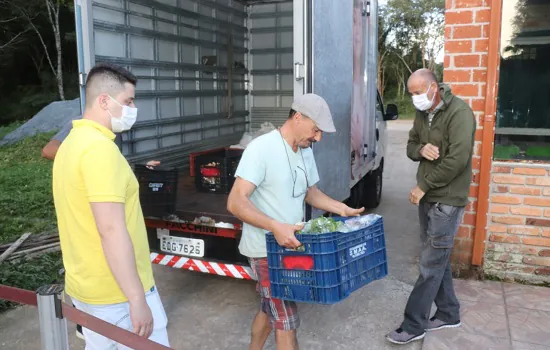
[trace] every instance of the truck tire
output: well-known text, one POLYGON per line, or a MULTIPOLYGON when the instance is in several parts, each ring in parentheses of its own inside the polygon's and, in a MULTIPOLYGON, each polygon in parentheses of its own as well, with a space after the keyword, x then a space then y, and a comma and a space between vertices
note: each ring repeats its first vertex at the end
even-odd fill
POLYGON ((360 208, 364 206, 364 194, 365 182, 365 178, 362 178, 351 190, 350 197, 347 201, 346 204, 351 207, 354 208, 360 208))
POLYGON ((374 170, 364 178, 363 200, 363 204, 366 208, 371 209, 377 208, 380 204, 382 195, 383 175, 383 161, 380 165, 376 170, 374 170))

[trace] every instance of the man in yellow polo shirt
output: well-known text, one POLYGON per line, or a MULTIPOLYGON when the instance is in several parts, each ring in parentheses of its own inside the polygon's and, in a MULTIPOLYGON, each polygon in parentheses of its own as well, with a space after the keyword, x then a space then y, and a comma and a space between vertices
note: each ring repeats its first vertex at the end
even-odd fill
MULTIPOLYGON (((73 120, 73 128, 59 149, 54 161, 53 172, 53 191, 66 276, 66 291, 71 297, 75 306, 81 310, 161 344, 169 346, 166 328, 167 318, 154 282, 145 224, 139 200, 139 185, 129 165, 114 142, 116 133, 131 129, 137 117, 137 109, 134 104, 136 77, 124 68, 112 65, 102 64, 90 69, 86 84, 86 105, 82 120, 73 120)), ((87 329, 83 329, 87 350, 125 348, 111 340, 87 329)))

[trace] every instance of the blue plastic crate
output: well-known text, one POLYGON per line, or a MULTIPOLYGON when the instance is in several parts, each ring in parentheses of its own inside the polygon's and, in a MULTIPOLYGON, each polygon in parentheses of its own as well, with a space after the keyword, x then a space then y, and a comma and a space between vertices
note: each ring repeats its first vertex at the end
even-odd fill
MULTIPOLYGON (((300 252, 279 246, 271 232, 266 235, 269 271, 273 297, 282 299, 308 303, 333 304, 346 298, 354 291, 371 282, 387 275, 387 261, 384 234, 383 219, 379 218, 368 227, 348 233, 302 234, 297 235, 298 240, 304 245, 305 250, 300 252)), ((344 221, 343 217, 334 219, 344 221)))

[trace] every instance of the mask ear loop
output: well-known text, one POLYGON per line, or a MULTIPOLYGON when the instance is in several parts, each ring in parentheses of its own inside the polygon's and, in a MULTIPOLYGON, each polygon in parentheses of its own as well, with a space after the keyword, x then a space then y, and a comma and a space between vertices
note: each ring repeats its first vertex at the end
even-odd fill
MULTIPOLYGON (((433 102, 435 98, 435 95, 437 91, 438 90, 434 91, 432 98, 430 101, 432 105, 433 108, 433 102)), ((426 93, 428 93, 433 83, 433 81, 429 86, 426 93)))
POLYGON ((120 103, 115 99, 111 96, 109 95, 108 95, 110 99, 120 106, 120 107, 124 107, 124 105, 120 103))
MULTIPOLYGON (((124 109, 124 105, 120 103, 110 95, 107 95, 111 100, 117 104, 123 109, 124 109)), ((120 119, 122 116, 117 118, 113 116, 109 109, 107 109, 107 111, 109 115, 111 118, 120 119)), ((122 111, 121 113, 123 113, 122 111)))

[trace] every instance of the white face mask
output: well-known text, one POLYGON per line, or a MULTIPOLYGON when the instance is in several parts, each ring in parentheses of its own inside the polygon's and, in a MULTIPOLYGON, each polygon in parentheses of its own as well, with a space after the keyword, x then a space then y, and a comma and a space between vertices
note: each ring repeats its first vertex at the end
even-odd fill
POLYGON ((125 131, 130 130, 132 126, 133 126, 137 119, 137 108, 135 108, 120 104, 120 103, 110 96, 109 96, 113 101, 122 107, 122 115, 118 118, 114 117, 108 109, 108 112, 111 117, 112 132, 119 133, 125 131))
POLYGON ((433 101, 435 97, 435 92, 433 95, 431 100, 428 99, 428 91, 432 85, 431 83, 425 93, 418 95, 413 95, 412 98, 415 108, 421 111, 425 111, 430 109, 433 105, 433 101))

